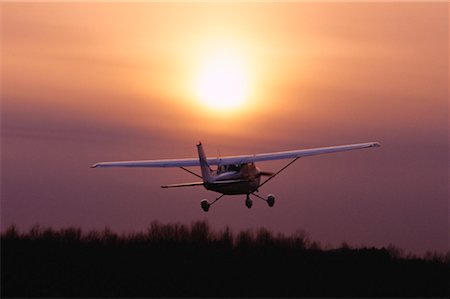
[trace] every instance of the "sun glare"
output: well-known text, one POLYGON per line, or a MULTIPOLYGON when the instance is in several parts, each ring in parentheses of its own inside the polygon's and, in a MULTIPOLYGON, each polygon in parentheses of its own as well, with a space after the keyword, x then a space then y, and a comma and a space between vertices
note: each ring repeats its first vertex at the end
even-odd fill
POLYGON ((248 76, 244 63, 240 57, 234 53, 222 51, 222 52, 215 53, 206 58, 197 80, 196 91, 198 97, 204 105, 217 110, 228 110, 240 108, 244 105, 248 95, 248 76))

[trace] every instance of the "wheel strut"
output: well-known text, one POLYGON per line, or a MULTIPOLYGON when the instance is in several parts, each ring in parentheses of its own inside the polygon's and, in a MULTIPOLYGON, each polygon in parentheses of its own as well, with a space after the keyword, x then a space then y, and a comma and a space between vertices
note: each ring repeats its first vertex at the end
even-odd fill
POLYGON ((250 193, 253 195, 266 202, 270 206, 268 207, 273 207, 275 202, 275 198, 273 194, 269 194, 267 198, 267 199, 260 196, 260 195, 254 193, 250 193))
POLYGON ((205 212, 209 211, 209 208, 216 202, 224 196, 226 194, 222 194, 222 195, 218 197, 213 201, 210 203, 209 204, 208 200, 204 199, 200 202, 202 208, 205 212))

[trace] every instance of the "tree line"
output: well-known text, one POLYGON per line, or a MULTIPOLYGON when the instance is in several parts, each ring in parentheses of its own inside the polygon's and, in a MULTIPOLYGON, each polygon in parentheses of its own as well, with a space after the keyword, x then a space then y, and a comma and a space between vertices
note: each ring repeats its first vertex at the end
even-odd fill
POLYGON ((382 248, 367 247, 353 248, 344 242, 339 248, 323 249, 319 242, 312 241, 304 231, 300 230, 291 235, 275 234, 264 228, 255 231, 249 230, 234 233, 229 227, 215 233, 205 221, 197 221, 188 225, 176 223, 164 224, 153 222, 145 232, 118 234, 108 229, 84 232, 79 228, 63 228, 58 230, 36 226, 25 232, 19 232, 13 225, 1 233, 1 297, 72 297, 83 298, 104 297, 294 297, 448 297, 449 265, 449 256, 431 252, 422 257, 405 254, 403 250, 393 246, 382 248))

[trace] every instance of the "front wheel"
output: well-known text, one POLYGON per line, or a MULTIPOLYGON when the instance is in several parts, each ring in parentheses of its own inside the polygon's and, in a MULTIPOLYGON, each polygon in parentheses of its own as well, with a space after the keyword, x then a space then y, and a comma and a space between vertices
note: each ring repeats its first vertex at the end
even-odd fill
POLYGON ((245 202, 246 207, 250 209, 251 208, 253 203, 251 199, 249 198, 247 198, 245 202))

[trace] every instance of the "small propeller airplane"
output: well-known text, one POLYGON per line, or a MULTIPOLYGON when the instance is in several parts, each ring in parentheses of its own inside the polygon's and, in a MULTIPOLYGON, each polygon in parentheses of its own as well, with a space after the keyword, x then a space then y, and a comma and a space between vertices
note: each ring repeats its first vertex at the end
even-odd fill
POLYGON ((201 200, 200 204, 202 209, 207 212, 213 204, 226 195, 231 195, 246 194, 245 204, 247 208, 251 208, 253 203, 250 197, 252 195, 266 202, 269 207, 273 207, 275 202, 275 196, 270 193, 266 199, 255 193, 264 185, 300 158, 302 157, 368 148, 381 146, 378 142, 374 142, 306 149, 248 155, 232 156, 217 158, 207 158, 201 142, 197 143, 198 158, 186 159, 144 160, 136 161, 104 162, 97 163, 91 166, 92 168, 103 167, 178 167, 202 179, 202 181, 177 184, 163 185, 162 188, 166 188, 196 186, 203 186, 208 190, 214 191, 222 194, 211 202, 205 199, 201 200), (262 171, 255 166, 255 162, 277 160, 292 159, 291 161, 275 173, 262 171), (200 166, 201 176, 185 167, 200 166), (216 170, 211 170, 210 165, 218 165, 216 170), (261 176, 267 176, 268 178, 261 182, 261 176))

